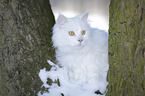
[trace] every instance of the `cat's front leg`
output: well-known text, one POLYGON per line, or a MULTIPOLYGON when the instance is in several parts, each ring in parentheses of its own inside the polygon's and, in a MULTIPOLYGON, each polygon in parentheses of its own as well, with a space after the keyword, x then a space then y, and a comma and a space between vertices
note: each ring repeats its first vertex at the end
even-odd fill
POLYGON ((100 72, 89 72, 88 75, 87 79, 88 77, 87 81, 89 81, 86 83, 91 84, 96 86, 96 90, 98 90, 102 93, 104 93, 106 90, 106 88, 108 84, 108 82, 107 82, 105 73, 103 74, 100 72))

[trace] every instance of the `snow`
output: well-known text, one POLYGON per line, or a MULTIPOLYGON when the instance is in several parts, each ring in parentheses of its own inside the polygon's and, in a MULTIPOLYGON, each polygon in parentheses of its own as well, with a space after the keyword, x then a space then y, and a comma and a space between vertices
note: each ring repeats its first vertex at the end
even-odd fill
POLYGON ((38 94, 38 96, 62 96, 61 93, 65 94, 63 95, 66 96, 106 96, 104 95, 98 95, 94 93, 96 90, 96 85, 92 85, 85 82, 85 79, 83 79, 76 81, 71 81, 67 76, 67 71, 63 68, 60 67, 49 60, 47 61, 52 67, 50 71, 46 71, 46 68, 40 70, 39 75, 39 76, 43 83, 42 87, 48 88, 49 89, 49 93, 47 92, 43 92, 45 93, 41 94, 41 90, 38 94), (59 79, 60 85, 59 87, 58 84, 54 83, 53 82, 51 86, 47 84, 47 78, 49 78, 53 80, 54 81, 58 79, 59 79))

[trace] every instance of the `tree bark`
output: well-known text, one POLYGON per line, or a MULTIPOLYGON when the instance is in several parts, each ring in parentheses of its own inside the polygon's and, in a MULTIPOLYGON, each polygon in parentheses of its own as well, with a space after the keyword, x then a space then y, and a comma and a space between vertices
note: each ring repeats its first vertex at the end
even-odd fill
POLYGON ((53 14, 50 5, 49 0, 0 0, 0 96, 36 96, 38 92, 42 89, 41 87, 42 83, 39 77, 38 76, 40 69, 45 68, 50 69, 51 66, 47 64, 47 59, 54 61, 54 51, 52 47, 51 38, 52 32, 51 34, 52 28, 52 27, 55 23, 53 14))
POLYGON ((145 96, 145 10, 145 0, 111 0, 110 3, 110 8, 109 31, 109 62, 110 66, 108 74, 108 79, 109 83, 107 95, 105 96, 145 96))

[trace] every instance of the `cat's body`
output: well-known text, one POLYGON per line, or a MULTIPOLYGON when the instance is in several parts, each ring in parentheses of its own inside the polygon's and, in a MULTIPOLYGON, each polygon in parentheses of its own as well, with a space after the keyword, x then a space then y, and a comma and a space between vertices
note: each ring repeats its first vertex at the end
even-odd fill
POLYGON ((53 29, 53 34, 52 38, 53 44, 56 50, 56 57, 59 64, 66 70, 67 74, 67 76, 72 83, 79 81, 83 79, 83 82, 87 83, 85 84, 90 84, 95 85, 97 89, 95 90, 101 90, 99 91, 104 92, 108 83, 107 83, 106 79, 107 73, 109 67, 108 62, 108 44, 107 33, 103 31, 101 31, 97 29, 90 28, 90 27, 87 22, 87 19, 88 13, 84 13, 83 15, 80 15, 73 18, 67 18, 62 15, 59 16, 56 24, 55 25, 53 29))

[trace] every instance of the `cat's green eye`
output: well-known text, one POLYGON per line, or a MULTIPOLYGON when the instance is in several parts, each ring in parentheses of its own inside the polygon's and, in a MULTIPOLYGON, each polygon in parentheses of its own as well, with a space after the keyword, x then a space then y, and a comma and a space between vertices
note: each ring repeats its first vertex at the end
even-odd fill
POLYGON ((73 31, 69 31, 69 35, 72 36, 76 35, 75 34, 73 31))
POLYGON ((85 35, 86 33, 86 31, 84 29, 81 33, 83 34, 81 35, 85 35))

